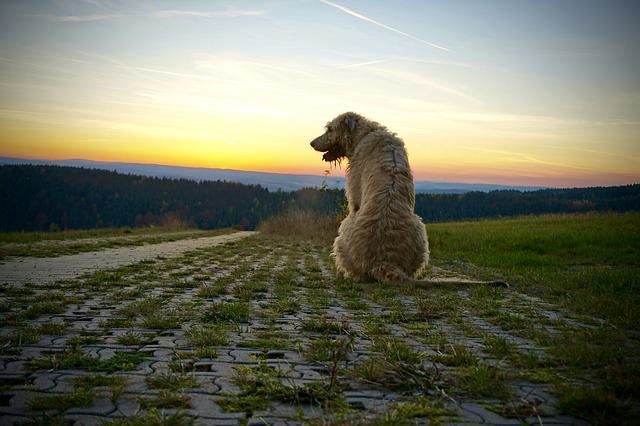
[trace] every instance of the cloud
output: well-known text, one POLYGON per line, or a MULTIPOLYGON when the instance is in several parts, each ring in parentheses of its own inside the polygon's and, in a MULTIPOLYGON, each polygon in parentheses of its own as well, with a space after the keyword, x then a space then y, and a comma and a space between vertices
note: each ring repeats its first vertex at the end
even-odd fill
POLYGON ((340 10, 350 15, 385 29, 401 35, 408 38, 430 46, 434 48, 446 51, 451 53, 451 50, 447 48, 442 46, 422 39, 384 24, 360 14, 350 9, 327 0, 318 0, 325 4, 340 10))
POLYGON ((152 13, 153 16, 162 18, 183 17, 215 18, 216 17, 233 17, 256 16, 260 16, 264 14, 264 11, 258 10, 246 10, 228 9, 223 11, 203 11, 181 10, 160 10, 152 13))
POLYGON ((94 14, 92 15, 77 15, 57 16, 53 17, 54 20, 62 22, 88 22, 108 20, 119 18, 128 15, 116 14, 94 14))
POLYGON ((335 67, 338 69, 343 69, 354 68, 364 66, 377 64, 387 62, 391 59, 381 59, 379 60, 374 60, 370 61, 351 64, 339 66, 335 67))
MULTIPOLYGON (((255 16, 262 16, 265 12, 261 10, 249 10, 227 9, 228 10, 210 11, 176 10, 160 10, 151 12, 150 16, 158 18, 178 18, 182 17, 203 18, 229 18, 255 16)), ((92 14, 90 15, 76 15, 54 16, 49 16, 49 18, 59 22, 90 22, 110 20, 130 16, 145 16, 138 14, 92 14)))

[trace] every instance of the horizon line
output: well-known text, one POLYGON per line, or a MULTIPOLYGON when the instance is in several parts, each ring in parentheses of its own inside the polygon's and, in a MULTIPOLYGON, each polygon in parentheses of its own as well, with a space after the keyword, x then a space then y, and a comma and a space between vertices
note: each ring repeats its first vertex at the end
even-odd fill
MULTIPOLYGON (((57 162, 70 161, 83 161, 93 163, 106 163, 128 165, 155 166, 188 169, 194 169, 226 171, 245 173, 255 173, 272 175, 317 177, 330 179, 345 180, 344 176, 319 175, 307 173, 292 173, 252 170, 235 169, 214 167, 177 165, 169 164, 117 161, 98 160, 83 158, 66 158, 58 159, 27 157, 17 157, 0 154, 0 159, 5 159, 23 161, 57 162)), ((472 185, 486 185, 503 187, 520 188, 555 189, 589 188, 602 187, 611 187, 633 185, 640 184, 640 181, 631 183, 622 183, 610 185, 602 184, 594 184, 583 186, 531 185, 522 184, 492 183, 478 181, 468 182, 445 180, 414 179, 414 182, 419 183, 425 182, 432 183, 472 185)), ((77 166, 67 166, 70 167, 79 167, 77 166)))

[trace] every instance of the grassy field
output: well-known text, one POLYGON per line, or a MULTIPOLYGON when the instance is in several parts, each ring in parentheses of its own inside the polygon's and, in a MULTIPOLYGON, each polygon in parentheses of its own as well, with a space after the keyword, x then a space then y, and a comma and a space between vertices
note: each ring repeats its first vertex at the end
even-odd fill
POLYGON ((494 220, 432 224, 427 225, 434 264, 485 276, 500 276, 515 286, 518 290, 538 295, 565 306, 577 313, 608 320, 615 325, 633 330, 640 330, 640 213, 610 214, 593 213, 576 215, 550 215, 494 220))

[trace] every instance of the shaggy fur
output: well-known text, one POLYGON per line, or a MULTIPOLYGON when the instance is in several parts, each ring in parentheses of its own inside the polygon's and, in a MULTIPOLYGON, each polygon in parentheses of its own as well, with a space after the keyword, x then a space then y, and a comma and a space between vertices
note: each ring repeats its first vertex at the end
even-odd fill
POLYGON ((339 116, 327 124, 325 134, 315 139, 311 144, 314 149, 325 152, 322 158, 326 161, 335 161, 345 157, 349 160, 346 175, 346 193, 349 209, 348 215, 341 223, 338 236, 334 241, 333 252, 338 273, 356 280, 371 278, 389 282, 408 281, 427 266, 429 254, 425 227, 420 218, 414 214, 415 198, 415 189, 412 175, 403 141, 385 127, 350 111, 339 116))
POLYGON ((338 116, 326 125, 326 132, 311 142, 313 149, 324 152, 323 160, 332 162, 347 158, 349 162, 346 172, 346 193, 349 210, 347 217, 341 223, 338 235, 334 242, 332 254, 339 274, 359 281, 371 278, 388 283, 412 282, 416 283, 439 284, 455 283, 472 284, 481 282, 466 280, 417 281, 413 279, 427 266, 429 258, 428 242, 424 224, 414 212, 415 202, 415 188, 406 150, 403 141, 385 127, 353 112, 348 112, 338 116))

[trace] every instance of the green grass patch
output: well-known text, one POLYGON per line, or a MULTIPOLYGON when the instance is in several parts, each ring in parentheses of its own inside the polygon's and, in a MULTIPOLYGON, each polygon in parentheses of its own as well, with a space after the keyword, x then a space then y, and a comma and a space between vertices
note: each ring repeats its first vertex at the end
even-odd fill
POLYGON ((226 394, 224 398, 216 401, 225 412, 237 413, 238 412, 246 413, 250 417, 254 412, 269 409, 271 404, 268 400, 261 396, 226 394))
POLYGON ((87 407, 91 406, 94 400, 95 394, 91 388, 80 388, 82 389, 77 389, 70 393, 38 396, 29 401, 27 405, 28 409, 34 411, 56 410, 61 412, 74 407, 87 407))
POLYGON ((116 371, 127 371, 134 370, 145 358, 143 354, 132 352, 118 352, 111 358, 107 360, 100 360, 87 355, 80 350, 75 349, 49 355, 47 358, 35 360, 26 363, 25 367, 28 371, 47 370, 80 369, 90 371, 112 373, 116 371))
POLYGON ((447 366, 457 367, 464 366, 474 366, 478 364, 478 359, 466 347, 458 345, 447 345, 445 348, 445 352, 432 357, 432 360, 447 366))
POLYGON ((147 409, 153 408, 158 409, 185 408, 190 408, 191 406, 190 400, 187 396, 180 394, 164 390, 161 390, 157 396, 151 397, 139 397, 138 400, 142 408, 147 409))
POLYGON ((432 255, 439 263, 458 264, 461 259, 467 262, 465 266, 478 274, 489 277, 501 276, 518 288, 526 289, 561 302, 577 312, 598 316, 630 329, 640 329, 640 214, 591 213, 581 214, 530 216, 509 219, 431 224, 427 225, 432 255))
POLYGON ((504 372, 496 366, 482 365, 462 368, 457 371, 454 380, 455 386, 452 390, 457 390, 470 397, 477 398, 490 397, 488 398, 507 399, 512 394, 507 386, 507 378, 504 372))
POLYGON ((599 425, 614 425, 630 424, 630 408, 628 403, 623 403, 617 400, 615 394, 602 388, 583 386, 581 387, 565 385, 560 385, 555 388, 554 392, 558 398, 556 406, 561 412, 583 419, 588 420, 590 424, 599 425))
POLYGON ((244 323, 249 322, 250 310, 250 305, 245 302, 220 302, 212 305, 202 319, 207 322, 240 323, 244 323))
POLYGON ((147 377, 146 381, 150 388, 157 389, 161 389, 174 392, 187 388, 193 388, 198 386, 198 382, 194 376, 189 374, 177 374, 170 372, 165 373, 160 373, 153 377, 147 377))
POLYGON ((330 320, 326 318, 313 318, 302 321, 302 330, 306 332, 324 334, 348 334, 350 330, 349 324, 345 322, 341 323, 330 320))
POLYGON ((194 424, 194 420, 183 413, 179 411, 172 414, 166 414, 163 410, 159 410, 155 408, 151 408, 147 412, 124 418, 106 421, 102 422, 102 426, 191 426, 194 424))

